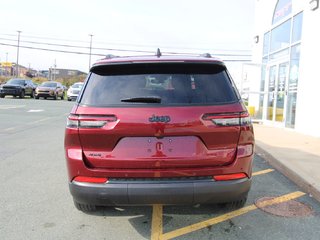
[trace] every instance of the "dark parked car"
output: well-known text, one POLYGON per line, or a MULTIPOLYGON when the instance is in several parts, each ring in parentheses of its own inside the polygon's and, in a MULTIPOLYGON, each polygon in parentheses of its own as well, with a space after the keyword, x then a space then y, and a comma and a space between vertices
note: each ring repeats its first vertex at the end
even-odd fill
POLYGON ((0 97, 3 98, 8 95, 14 96, 14 97, 18 96, 21 98, 23 98, 27 95, 33 98, 34 98, 35 93, 35 89, 36 87, 32 81, 33 80, 23 79, 10 79, 8 82, 0 86, 0 97))
POLYGON ((69 186, 75 205, 79 210, 88 211, 94 210, 96 206, 117 205, 176 204, 197 204, 228 203, 235 208, 245 204, 251 184, 254 137, 253 130, 249 115, 223 62, 208 55, 199 57, 173 56, 159 56, 139 57, 117 57, 103 60, 93 65, 88 78, 67 120, 65 136, 65 153, 69 176, 69 186))
POLYGON ((41 97, 45 98, 44 99, 48 98, 52 98, 56 100, 57 98, 61 98, 63 101, 65 92, 64 88, 61 83, 52 81, 48 81, 43 83, 36 88, 35 94, 35 98, 38 99, 41 97))

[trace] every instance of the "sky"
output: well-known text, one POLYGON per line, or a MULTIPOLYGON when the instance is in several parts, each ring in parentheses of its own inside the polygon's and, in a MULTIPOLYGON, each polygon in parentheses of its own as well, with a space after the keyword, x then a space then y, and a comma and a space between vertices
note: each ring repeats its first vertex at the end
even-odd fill
MULTIPOLYGON (((162 52, 187 53, 199 54, 207 52, 219 55, 222 59, 228 57, 218 54, 237 55, 239 59, 248 58, 253 42, 254 20, 254 0, 124 0, 93 0, 89 1, 79 0, 56 0, 52 1, 34 0, 11 0, 1 2, 0 49, 0 61, 17 62, 17 49, 18 29, 20 32, 19 64, 38 70, 46 70, 56 64, 57 68, 77 69, 88 73, 89 67, 89 58, 90 34, 92 34, 92 49, 91 64, 108 54, 121 55, 154 54, 159 47, 162 52), (76 52, 84 54, 65 53, 24 48, 27 47, 76 52), (141 51, 135 53, 131 50, 141 51), (116 49, 122 51, 112 51, 116 49)), ((229 59, 236 58, 230 55, 229 59)))

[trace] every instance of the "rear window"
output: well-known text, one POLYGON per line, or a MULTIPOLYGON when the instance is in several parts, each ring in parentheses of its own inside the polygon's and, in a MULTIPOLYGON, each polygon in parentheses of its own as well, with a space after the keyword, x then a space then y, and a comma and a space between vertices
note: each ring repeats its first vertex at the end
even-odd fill
POLYGON ((80 105, 97 106, 124 106, 149 105, 153 104, 166 106, 171 105, 212 105, 232 103, 238 100, 234 87, 224 67, 213 68, 209 71, 207 67, 203 72, 200 67, 194 68, 192 72, 186 65, 179 70, 175 69, 174 73, 170 73, 164 69, 150 68, 143 69, 144 73, 137 72, 137 68, 131 74, 130 69, 113 71, 109 68, 104 71, 101 69, 95 73, 91 73, 80 101, 80 105))

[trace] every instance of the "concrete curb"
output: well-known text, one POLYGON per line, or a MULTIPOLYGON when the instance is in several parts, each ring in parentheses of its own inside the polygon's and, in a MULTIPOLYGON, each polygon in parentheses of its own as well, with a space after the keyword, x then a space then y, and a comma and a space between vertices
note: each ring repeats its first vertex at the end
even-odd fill
POLYGON ((293 171, 288 167, 280 161, 274 157, 268 152, 256 144, 255 147, 255 153, 257 154, 265 160, 273 167, 284 175, 300 187, 307 193, 308 193, 315 199, 320 202, 320 190, 315 187, 299 175, 297 172, 293 171))

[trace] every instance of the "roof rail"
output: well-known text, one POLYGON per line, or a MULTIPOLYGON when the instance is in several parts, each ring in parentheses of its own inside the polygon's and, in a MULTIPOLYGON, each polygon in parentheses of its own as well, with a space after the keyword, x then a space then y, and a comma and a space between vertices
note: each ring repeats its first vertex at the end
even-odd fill
POLYGON ((199 56, 201 56, 207 58, 212 58, 211 54, 209 53, 204 53, 199 56))

